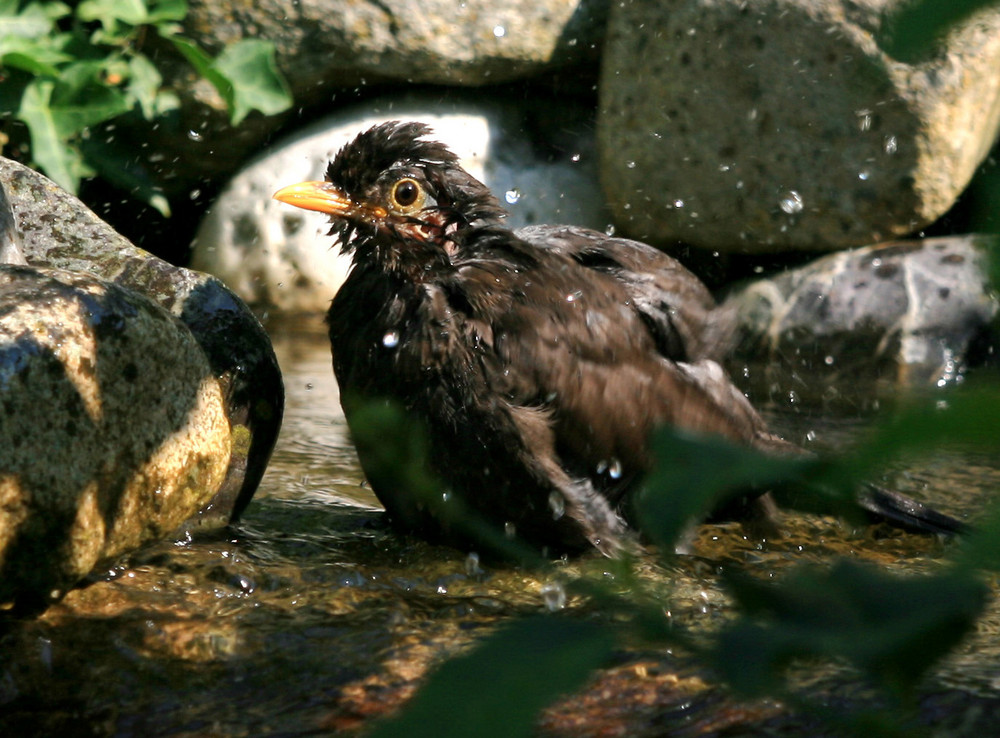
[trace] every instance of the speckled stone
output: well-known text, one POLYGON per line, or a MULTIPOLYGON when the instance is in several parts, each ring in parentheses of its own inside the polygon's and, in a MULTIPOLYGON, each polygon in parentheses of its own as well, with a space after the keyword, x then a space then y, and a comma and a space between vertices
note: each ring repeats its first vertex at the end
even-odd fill
POLYGON ((995 337, 998 300, 989 283, 986 248, 992 240, 982 236, 959 236, 888 243, 827 256, 806 266, 755 282, 735 293, 719 308, 719 315, 736 316, 734 361, 749 361, 780 371, 805 371, 801 391, 823 394, 827 389, 854 381, 877 380, 892 387, 945 385, 961 377, 969 349, 975 340, 995 337))
POLYGON ((598 129, 602 178, 619 226, 633 236, 658 243, 684 242, 722 252, 820 251, 862 246, 916 232, 951 208, 996 139, 1000 117, 1000 8, 988 7, 945 39, 940 51, 913 65, 889 58, 875 43, 886 13, 902 5, 904 0, 673 0, 626 0, 612 4, 602 69, 598 129))
POLYGON ((454 94, 444 101, 440 95, 393 96, 346 109, 295 133, 246 166, 228 183, 202 221, 193 244, 192 267, 216 275, 248 303, 286 312, 324 312, 348 272, 350 260, 340 255, 326 215, 297 209, 273 200, 271 195, 282 186, 305 180, 322 179, 330 158, 361 131, 390 119, 423 121, 434 129, 433 138, 444 142, 460 157, 463 167, 486 184, 510 212, 507 222, 512 228, 539 223, 567 223, 603 229, 611 222, 597 179, 591 110, 565 102, 559 114, 544 125, 535 120, 534 140, 521 119, 518 107, 510 103, 454 94))
POLYGON ((252 498, 265 469, 281 423, 284 397, 280 372, 268 336, 248 307, 216 278, 167 263, 134 246, 72 196, 35 171, 0 156, 0 185, 5 191, 20 231, 21 247, 29 265, 92 275, 147 297, 177 317, 187 326, 200 346, 222 388, 232 429, 234 454, 224 483, 194 524, 220 525, 239 515, 252 498))
POLYGON ((197 341, 183 323, 146 297, 90 276, 48 269, 0 265, 0 467, 0 603, 29 607, 57 598, 99 562, 171 533, 212 499, 223 483, 230 460, 230 430, 222 389, 197 341))

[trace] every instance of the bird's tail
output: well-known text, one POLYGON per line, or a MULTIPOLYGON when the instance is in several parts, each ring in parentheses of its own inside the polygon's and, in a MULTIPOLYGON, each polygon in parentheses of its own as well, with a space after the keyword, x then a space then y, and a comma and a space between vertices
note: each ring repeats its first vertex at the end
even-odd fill
POLYGON ((968 524, 933 509, 900 493, 886 489, 867 482, 857 493, 857 503, 871 518, 908 531, 952 536, 967 533, 971 530, 968 524))

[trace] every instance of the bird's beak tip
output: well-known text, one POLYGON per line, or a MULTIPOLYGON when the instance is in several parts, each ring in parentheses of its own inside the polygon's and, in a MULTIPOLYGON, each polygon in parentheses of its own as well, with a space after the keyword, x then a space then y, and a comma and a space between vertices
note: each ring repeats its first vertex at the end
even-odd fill
POLYGON ((328 182, 320 181, 306 181, 281 188, 272 195, 273 199, 301 208, 336 215, 342 215, 350 209, 350 202, 347 198, 328 182))

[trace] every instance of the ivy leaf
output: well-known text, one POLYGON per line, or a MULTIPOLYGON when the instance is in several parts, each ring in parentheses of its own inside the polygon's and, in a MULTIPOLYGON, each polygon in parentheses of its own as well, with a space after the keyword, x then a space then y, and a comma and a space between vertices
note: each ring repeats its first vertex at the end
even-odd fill
POLYGON ((25 88, 18 113, 28 128, 31 138, 33 159, 46 175, 70 192, 76 192, 81 178, 90 175, 91 171, 85 165, 80 151, 69 145, 60 130, 58 118, 50 103, 56 86, 55 80, 35 78, 25 88))
POLYGON ((145 56, 137 55, 128 60, 129 80, 126 91, 139 105, 145 120, 152 120, 159 111, 158 107, 159 95, 162 84, 162 76, 153 64, 145 56))
POLYGON ((114 32, 119 22, 135 26, 150 23, 149 14, 146 3, 142 0, 85 0, 79 4, 76 14, 81 21, 88 22, 99 21, 104 29, 109 32, 114 32))
POLYGON ((20 10, 18 0, 0 0, 0 39, 7 37, 16 37, 36 39, 49 34, 53 28, 55 18, 51 14, 41 3, 30 3, 20 10))
POLYGON ((123 92, 98 81, 105 64, 98 62, 80 62, 69 66, 64 69, 50 96, 49 103, 54 121, 60 134, 67 138, 75 135, 90 127, 127 112, 133 107, 123 92))
POLYGON ((226 78, 232 90, 232 100, 230 105, 231 123, 237 126, 251 110, 257 110, 266 115, 273 115, 288 109, 293 101, 284 80, 277 69, 273 42, 256 39, 245 39, 228 46, 215 61, 215 69, 226 78))
POLYGON ((213 85, 225 101, 230 112, 231 123, 235 126, 241 122, 252 109, 269 115, 282 112, 292 105, 292 98, 274 60, 274 48, 271 42, 253 39, 243 40, 228 46, 215 61, 191 42, 181 37, 170 37, 171 41, 199 73, 213 85))

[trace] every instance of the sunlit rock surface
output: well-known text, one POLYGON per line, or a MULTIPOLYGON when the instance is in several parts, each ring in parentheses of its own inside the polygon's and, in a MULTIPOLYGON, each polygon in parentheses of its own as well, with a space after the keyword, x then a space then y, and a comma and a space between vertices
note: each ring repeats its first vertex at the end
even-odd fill
POLYGON ((716 250, 758 252, 798 249, 828 250, 863 245, 914 232, 949 209, 995 141, 1000 115, 1000 8, 987 9, 947 37, 941 50, 917 65, 894 61, 874 41, 885 12, 902 6, 901 0, 872 0, 863 4, 841 0, 773 0, 749 4, 741 0, 628 0, 612 4, 603 61, 598 137, 602 155, 602 178, 619 224, 632 235, 664 243, 679 240, 716 250))
POLYGON ((36 605, 59 597, 101 559, 112 557, 170 533, 212 499, 223 483, 230 460, 230 430, 222 391, 200 346, 184 324, 144 296, 87 275, 23 266, 0 266, 0 593, 0 604, 36 605))
POLYGON ((970 349, 977 343, 982 347, 996 340, 997 297, 989 285, 986 248, 990 242, 985 236, 952 237, 889 243, 830 255, 801 268, 758 281, 733 294, 719 310, 735 314, 737 320, 735 361, 754 360, 776 372, 801 371, 805 380, 792 390, 824 399, 823 395, 847 381, 883 380, 893 387, 897 383, 915 386, 945 385, 961 379, 970 349))
POLYGON ((585 59, 594 60, 602 34, 607 4, 598 0, 510 0, 500 3, 489 0, 468 0, 459 3, 431 0, 416 5, 406 0, 305 0, 294 5, 276 0, 262 0, 252 3, 191 0, 184 33, 213 51, 242 38, 266 38, 276 43, 278 63, 289 78, 298 99, 325 87, 389 79, 408 82, 456 84, 493 84, 563 67, 585 59))
MULTIPOLYGON (((232 457, 224 483, 199 517, 199 524, 221 524, 238 515, 250 500, 262 476, 279 430, 283 408, 283 384, 268 336, 245 304, 214 277, 171 265, 132 245, 78 201, 37 172, 0 157, 0 187, 4 188, 18 226, 23 253, 31 267, 48 267, 95 276, 147 297, 177 317, 189 328, 222 389, 232 434, 232 457)), ((148 416, 157 407, 151 398, 146 404, 148 416)))
POLYGON ((563 101, 558 115, 526 122, 514 104, 452 96, 447 102, 438 96, 394 96, 344 110, 298 132, 246 167, 227 185, 200 225, 194 245, 192 267, 217 275, 248 303, 286 311, 325 311, 346 274, 350 259, 339 256, 326 215, 291 208, 270 198, 277 188, 300 181, 323 179, 328 162, 341 147, 370 126, 392 119, 422 121, 434 129, 433 137, 446 143, 461 159, 462 166, 487 184, 510 213, 507 223, 513 228, 534 223, 571 223, 604 229, 610 221, 598 183, 590 113, 582 107, 563 101))

